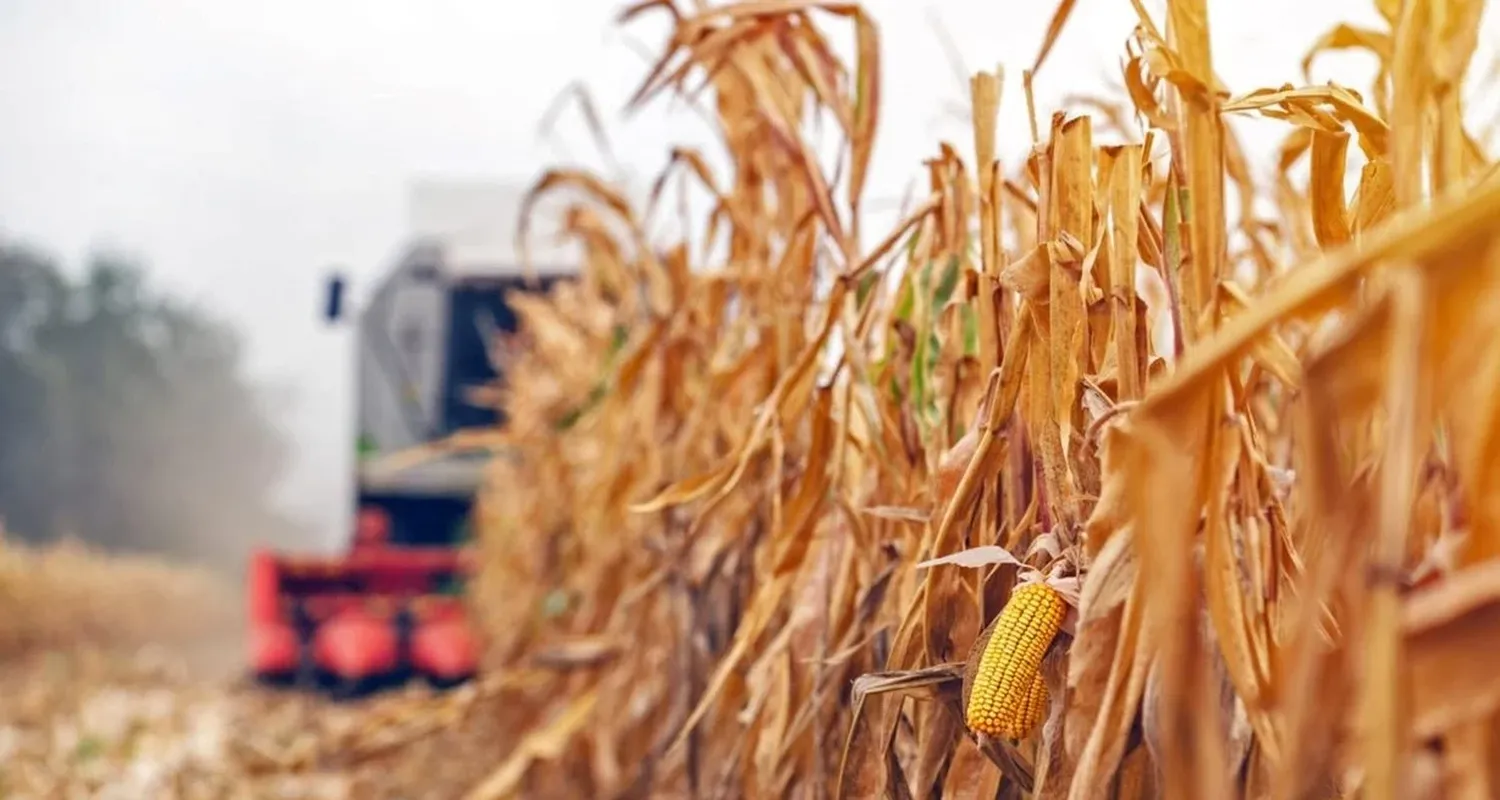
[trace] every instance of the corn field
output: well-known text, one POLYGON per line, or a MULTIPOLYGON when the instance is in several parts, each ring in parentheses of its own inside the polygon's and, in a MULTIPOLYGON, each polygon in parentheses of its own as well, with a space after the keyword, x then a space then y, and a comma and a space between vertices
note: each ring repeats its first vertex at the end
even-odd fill
POLYGON ((882 86, 879 26, 856 3, 764 0, 687 8, 646 0, 622 16, 670 15, 673 34, 632 102, 695 94, 708 102, 730 169, 715 171, 702 151, 677 147, 644 206, 587 171, 548 171, 532 193, 575 192, 565 231, 586 249, 584 276, 543 295, 516 298, 523 331, 507 358, 506 427, 481 505, 482 568, 477 594, 501 676, 496 769, 470 796, 594 797, 1489 798, 1500 792, 1500 669, 1485 654, 1500 630, 1500 176, 1461 104, 1485 4, 1474 0, 1375 0, 1383 26, 1330 30, 1318 49, 1365 49, 1381 66, 1374 86, 1227 87, 1215 77, 1207 0, 1169 0, 1161 17, 1132 0, 1140 23, 1123 47, 1124 98, 1045 116, 1028 89, 1076 4, 1062 1, 1018 97, 1000 98, 1001 74, 972 75, 972 141, 940 143, 923 165, 926 189, 892 230, 860 230, 882 86), (1256 182, 1228 119, 1250 116, 1286 123, 1277 177, 1256 182), (1036 719, 1003 736, 973 721, 1003 705, 999 686, 1041 685, 1036 719), (713 199, 680 241, 646 232, 683 181, 713 199), (1064 605, 1056 626, 996 620, 1016 587, 1038 585, 1064 605), (1029 116, 1034 147, 1014 164, 996 159, 999 114, 1029 116), (813 144, 818 119, 835 123, 841 146, 830 160, 813 144), (984 657, 991 640, 1035 651, 1035 658, 984 657), (828 42, 851 29, 855 50, 847 63, 828 42))

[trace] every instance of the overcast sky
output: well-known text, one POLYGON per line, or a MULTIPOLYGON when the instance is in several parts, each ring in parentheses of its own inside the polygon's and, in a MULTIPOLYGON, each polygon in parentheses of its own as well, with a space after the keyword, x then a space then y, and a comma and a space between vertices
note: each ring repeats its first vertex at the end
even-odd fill
MULTIPOLYGON (((570 157, 598 164, 574 114, 563 126, 563 145, 540 141, 536 121, 567 82, 583 80, 605 108, 618 158, 642 176, 654 173, 674 140, 703 141, 705 127, 695 117, 657 107, 625 120, 615 113, 644 74, 645 63, 612 22, 619 0, 257 0, 0 0, 0 229, 76 260, 97 243, 126 249, 149 261, 159 282, 210 305, 244 327, 256 376, 291 387, 295 401, 283 421, 298 443, 299 462, 286 493, 297 512, 331 529, 344 515, 352 435, 347 334, 321 326, 317 307, 324 267, 342 263, 366 283, 385 266, 403 236, 405 182, 416 176, 510 177, 524 183, 546 164, 570 157)), ((943 135, 969 153, 968 131, 943 111, 963 93, 932 20, 940 19, 968 68, 1008 67, 1002 134, 1011 153, 1026 142, 1018 73, 1031 62, 1053 6, 1051 0, 872 0, 865 4, 881 26, 885 74, 881 125, 870 192, 899 199, 943 135)), ((1232 91, 1301 80, 1298 63, 1308 44, 1338 17, 1373 22, 1373 3, 1356 0, 1225 0, 1211 3, 1217 62, 1232 91), (1293 35, 1281 30, 1291 20, 1300 20, 1293 35)), ((1036 85, 1044 117, 1068 91, 1093 91, 1118 72, 1118 54, 1135 21, 1127 0, 1083 0, 1036 85)), ((1339 77, 1362 88, 1368 61, 1328 59, 1314 78, 1339 77)), ((626 31, 655 48, 662 27, 646 23, 626 31)), ((1500 41, 1492 13, 1485 40, 1500 41)))

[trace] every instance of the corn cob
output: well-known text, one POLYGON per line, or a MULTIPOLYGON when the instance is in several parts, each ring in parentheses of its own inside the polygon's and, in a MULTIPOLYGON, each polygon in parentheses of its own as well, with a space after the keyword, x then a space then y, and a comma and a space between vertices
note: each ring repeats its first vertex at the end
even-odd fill
POLYGON ((1045 720, 1049 706, 1050 694, 1043 673, 1039 669, 1029 688, 1026 696, 1022 714, 1018 719, 1015 726, 1016 734, 1015 738, 1023 738, 1027 735, 1045 720))
POLYGON ((1024 739, 1044 719, 1048 706, 1048 691, 1041 673, 1043 658, 1061 626, 1065 611, 1064 601, 1052 586, 1039 582, 1017 587, 1005 607, 975 644, 966 670, 965 713, 967 726, 975 732, 1012 739, 1024 739))

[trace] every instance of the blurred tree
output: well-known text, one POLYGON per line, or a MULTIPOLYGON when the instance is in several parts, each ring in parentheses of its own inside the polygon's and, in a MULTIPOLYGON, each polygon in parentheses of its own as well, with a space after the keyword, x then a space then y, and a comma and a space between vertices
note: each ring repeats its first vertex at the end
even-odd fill
POLYGON ((275 510, 272 495, 289 456, 288 444, 270 418, 265 397, 243 374, 241 342, 232 327, 207 312, 150 288, 138 263, 108 253, 93 257, 79 276, 68 276, 54 260, 33 249, 0 240, 0 516, 9 532, 41 541, 71 534, 109 548, 158 551, 227 565, 236 563, 252 540, 290 538, 295 527, 275 510))

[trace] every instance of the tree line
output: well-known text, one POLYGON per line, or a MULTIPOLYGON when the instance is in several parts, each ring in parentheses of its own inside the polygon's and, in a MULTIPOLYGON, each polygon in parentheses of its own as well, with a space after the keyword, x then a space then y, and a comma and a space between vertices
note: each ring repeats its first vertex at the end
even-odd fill
POLYGON ((272 494, 291 454, 288 443, 274 423, 267 397, 244 373, 242 340, 233 327, 209 311, 152 287, 142 263, 115 253, 96 253, 76 270, 67 270, 49 253, 15 240, 0 239, 0 520, 9 536, 40 543, 73 536, 108 549, 159 552, 213 563, 234 564, 252 539, 290 539, 294 525, 274 508, 272 494))

